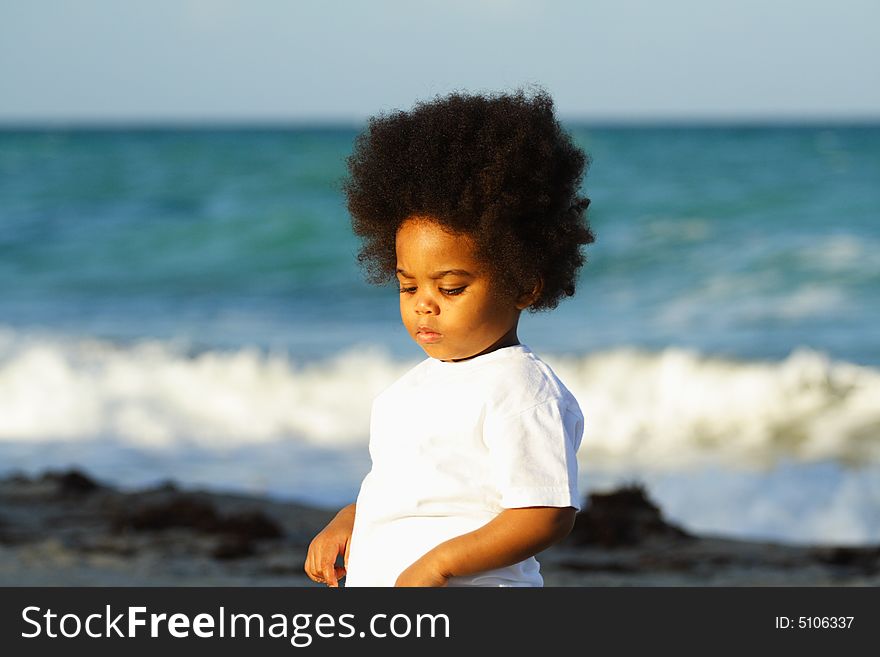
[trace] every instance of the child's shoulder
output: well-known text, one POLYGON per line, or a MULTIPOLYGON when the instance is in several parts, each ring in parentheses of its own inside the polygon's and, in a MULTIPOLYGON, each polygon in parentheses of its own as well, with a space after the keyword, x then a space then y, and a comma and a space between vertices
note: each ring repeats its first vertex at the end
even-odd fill
POLYGON ((525 345, 520 345, 520 349, 512 350, 508 357, 501 362, 496 376, 498 395, 496 395, 498 410, 504 413, 515 413, 549 401, 573 402, 574 398, 550 366, 525 345))

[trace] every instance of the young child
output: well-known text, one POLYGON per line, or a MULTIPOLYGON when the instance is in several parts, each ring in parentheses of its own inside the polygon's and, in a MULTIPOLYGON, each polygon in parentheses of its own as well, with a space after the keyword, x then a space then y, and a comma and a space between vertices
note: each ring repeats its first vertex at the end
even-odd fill
POLYGON ((310 544, 304 568, 311 579, 335 588, 344 576, 346 586, 543 586, 536 554, 564 538, 571 530, 579 503, 576 454, 583 433, 583 418, 577 402, 551 369, 517 338, 520 312, 553 309, 564 296, 574 295, 577 270, 585 260, 580 247, 595 239, 583 215, 590 201, 577 194, 587 160, 554 118, 552 99, 542 90, 530 98, 519 92, 489 96, 456 94, 417 104, 413 110, 370 118, 368 129, 357 138, 344 187, 355 233, 363 240, 359 258, 373 282, 399 281, 401 319, 409 335, 429 356, 374 399, 369 446, 373 466, 363 481, 356 503, 343 508, 310 544))

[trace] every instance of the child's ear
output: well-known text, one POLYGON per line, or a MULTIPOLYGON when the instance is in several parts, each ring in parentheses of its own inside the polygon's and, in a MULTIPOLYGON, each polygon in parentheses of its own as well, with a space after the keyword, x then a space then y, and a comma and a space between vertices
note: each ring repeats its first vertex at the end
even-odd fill
POLYGON ((542 277, 538 277, 531 291, 520 296, 517 300, 516 306, 518 310, 522 310, 535 303, 542 293, 544 283, 542 277))

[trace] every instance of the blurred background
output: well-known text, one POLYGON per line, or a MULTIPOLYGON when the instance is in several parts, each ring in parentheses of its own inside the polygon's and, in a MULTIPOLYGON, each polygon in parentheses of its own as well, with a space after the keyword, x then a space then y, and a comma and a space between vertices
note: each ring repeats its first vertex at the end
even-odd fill
POLYGON ((871 0, 597 1, 454 0, 421 2, 158 0, 148 2, 5 0, 0 1, 0 475, 75 466, 125 488, 168 480, 334 506, 352 502, 368 466, 369 408, 374 395, 425 356, 400 327, 396 289, 370 287, 361 277, 339 183, 353 141, 369 117, 456 90, 477 93, 541 86, 553 96, 560 120, 593 159, 583 187, 595 233, 577 295, 550 313, 524 316, 519 336, 556 369, 585 410, 586 428, 580 457, 582 494, 639 480, 669 518, 692 531, 789 541, 863 544, 880 540, 880 4, 871 0))

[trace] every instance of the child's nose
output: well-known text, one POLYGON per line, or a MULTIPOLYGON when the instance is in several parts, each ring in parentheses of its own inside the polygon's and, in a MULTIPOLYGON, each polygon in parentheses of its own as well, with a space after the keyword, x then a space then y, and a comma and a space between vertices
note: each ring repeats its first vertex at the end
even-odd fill
POLYGON ((416 300, 415 308, 417 313, 422 314, 437 314, 439 307, 434 299, 428 294, 420 294, 416 300))

